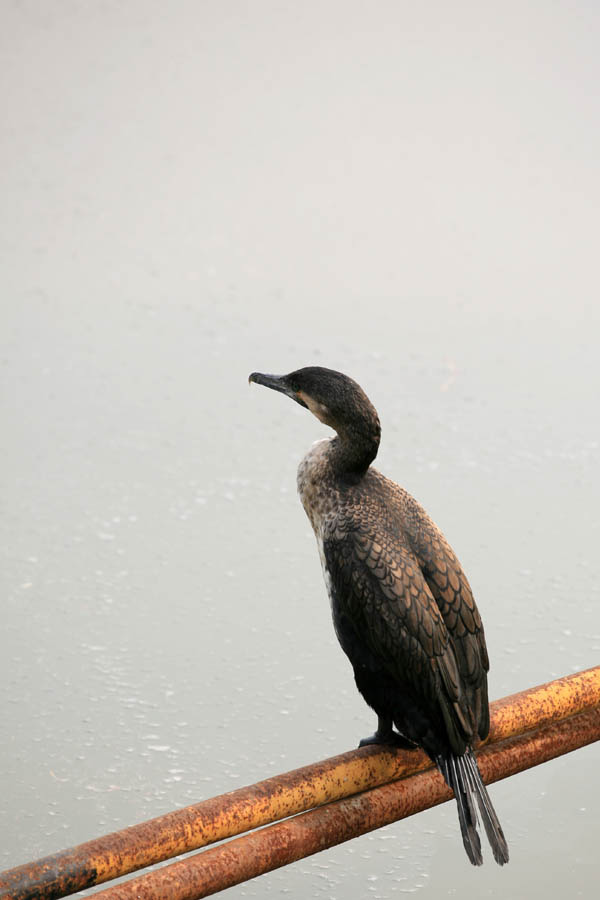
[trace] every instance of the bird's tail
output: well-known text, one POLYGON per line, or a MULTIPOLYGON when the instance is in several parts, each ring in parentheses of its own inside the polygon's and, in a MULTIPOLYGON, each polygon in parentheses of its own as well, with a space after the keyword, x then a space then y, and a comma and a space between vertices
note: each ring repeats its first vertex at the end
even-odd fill
POLYGON ((474 799, 476 800, 480 817, 486 832, 496 862, 501 866, 509 861, 508 847, 500 824, 484 784, 472 749, 468 748, 462 757, 451 753, 436 758, 436 763, 448 785, 454 792, 458 809, 458 814, 464 846, 472 865, 481 865, 483 861, 479 835, 477 830, 478 820, 474 799))

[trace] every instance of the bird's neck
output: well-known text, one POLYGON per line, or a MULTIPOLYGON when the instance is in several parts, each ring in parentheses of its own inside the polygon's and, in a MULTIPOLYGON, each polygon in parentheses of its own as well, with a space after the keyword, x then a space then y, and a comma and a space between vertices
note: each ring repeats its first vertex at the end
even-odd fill
POLYGON ((340 489, 359 482, 365 474, 376 455, 379 443, 379 421, 375 433, 347 435, 336 434, 334 438, 325 438, 314 443, 300 463, 297 476, 297 488, 302 503, 317 536, 321 538, 323 522, 329 514, 336 512, 340 499, 340 489))
POLYGON ((339 431, 331 442, 329 454, 331 466, 338 475, 351 477, 359 477, 364 474, 377 455, 380 441, 381 431, 378 418, 376 416, 373 421, 363 422, 339 431))

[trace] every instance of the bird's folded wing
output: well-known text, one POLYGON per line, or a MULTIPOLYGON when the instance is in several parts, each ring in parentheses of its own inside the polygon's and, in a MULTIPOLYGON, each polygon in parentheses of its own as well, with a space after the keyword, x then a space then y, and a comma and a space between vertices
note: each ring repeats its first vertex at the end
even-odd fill
POLYGON ((472 713, 474 728, 480 738, 484 739, 489 731, 489 711, 487 695, 487 675, 489 663, 482 622, 469 583, 453 550, 437 527, 424 511, 418 526, 410 536, 410 545, 415 555, 424 578, 434 598, 452 641, 461 679, 465 688, 472 713))
POLYGON ((324 534, 324 554, 336 602, 373 654, 399 685, 427 703, 439 703, 449 731, 459 730, 463 737, 469 737, 472 729, 461 677, 451 640, 439 609, 416 559, 409 549, 380 534, 377 539, 371 537, 367 530, 346 530, 331 526, 324 534))

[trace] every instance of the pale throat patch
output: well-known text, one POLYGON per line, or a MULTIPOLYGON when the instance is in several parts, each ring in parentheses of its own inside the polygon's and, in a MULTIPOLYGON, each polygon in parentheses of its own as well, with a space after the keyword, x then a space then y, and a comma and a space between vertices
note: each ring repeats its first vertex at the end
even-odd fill
POLYGON ((330 418, 330 414, 329 410, 325 405, 320 403, 301 391, 298 391, 298 396, 306 405, 316 418, 327 425, 330 418))

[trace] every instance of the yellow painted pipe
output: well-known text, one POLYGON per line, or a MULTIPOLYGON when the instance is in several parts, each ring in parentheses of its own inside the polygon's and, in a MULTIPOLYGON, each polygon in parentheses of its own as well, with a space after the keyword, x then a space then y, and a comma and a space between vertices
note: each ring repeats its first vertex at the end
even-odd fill
MULTIPOLYGON (((430 763, 423 751, 399 751, 370 746, 344 754, 167 814, 7 871, 0 874, 0 898, 19 900, 52 900, 107 881, 156 863, 312 808, 356 794, 426 768, 430 763)), ((600 705, 600 666, 510 696, 491 704, 491 728, 488 740, 496 742, 563 719, 600 705)))

